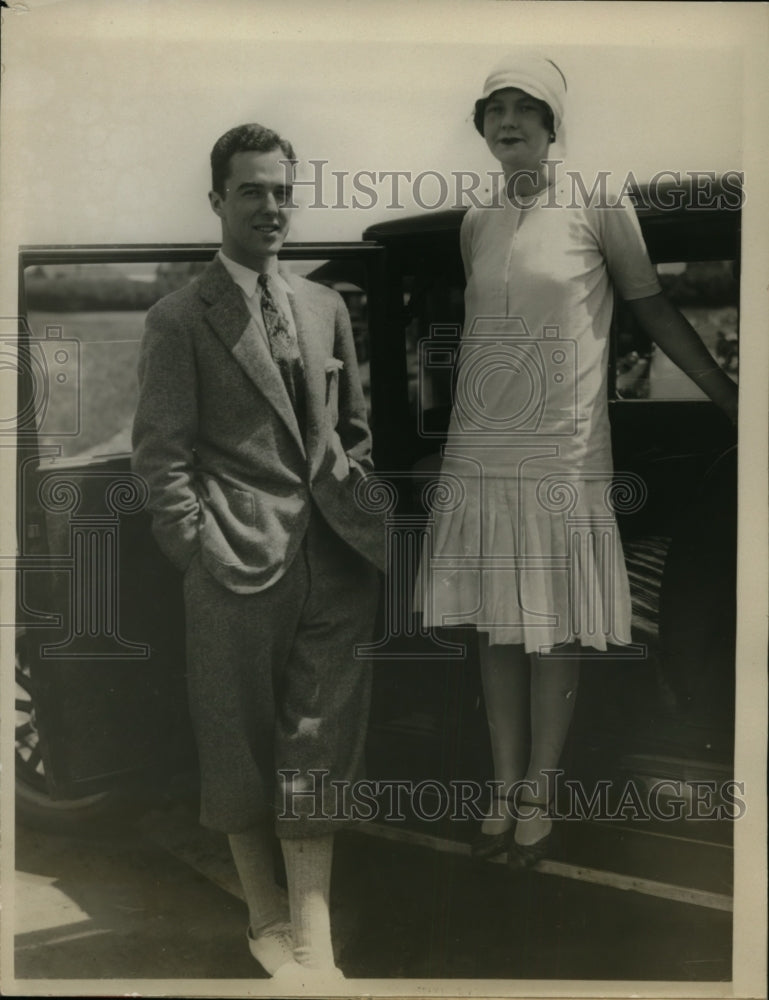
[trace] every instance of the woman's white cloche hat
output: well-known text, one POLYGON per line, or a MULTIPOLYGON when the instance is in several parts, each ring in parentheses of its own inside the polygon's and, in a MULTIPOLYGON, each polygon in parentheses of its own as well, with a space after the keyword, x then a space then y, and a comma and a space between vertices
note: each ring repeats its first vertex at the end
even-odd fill
POLYGON ((517 88, 547 103, 553 112, 555 131, 559 129, 564 115, 567 86, 564 75, 555 63, 540 53, 532 52, 521 52, 508 55, 494 67, 486 79, 483 88, 482 98, 486 99, 497 91, 508 88, 517 88))

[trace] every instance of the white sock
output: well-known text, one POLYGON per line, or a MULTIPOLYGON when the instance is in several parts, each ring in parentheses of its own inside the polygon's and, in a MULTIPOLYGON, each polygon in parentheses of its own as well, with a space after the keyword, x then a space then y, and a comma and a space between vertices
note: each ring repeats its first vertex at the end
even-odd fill
POLYGON ((329 905, 331 871, 333 848, 333 834, 314 837, 281 840, 286 868, 291 916, 295 946, 295 958, 300 964, 314 968, 329 968, 335 966, 331 936, 329 905))
POLYGON ((273 861, 273 837, 271 824, 264 824, 252 828, 242 833, 228 835, 230 846, 249 910, 250 926, 253 937, 258 937, 261 931, 271 924, 289 919, 288 907, 284 890, 275 883, 273 861))

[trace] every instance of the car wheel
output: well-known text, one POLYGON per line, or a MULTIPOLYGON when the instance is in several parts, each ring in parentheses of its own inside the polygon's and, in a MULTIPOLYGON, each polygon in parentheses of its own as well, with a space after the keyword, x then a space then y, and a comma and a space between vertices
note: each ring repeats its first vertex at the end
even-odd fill
POLYGON ((72 799, 53 799, 48 790, 41 744, 37 724, 34 687, 25 653, 24 635, 17 640, 16 662, 15 731, 15 798, 17 823, 27 827, 53 832, 80 832, 101 829, 123 817, 126 803, 125 796, 116 791, 108 791, 72 799))

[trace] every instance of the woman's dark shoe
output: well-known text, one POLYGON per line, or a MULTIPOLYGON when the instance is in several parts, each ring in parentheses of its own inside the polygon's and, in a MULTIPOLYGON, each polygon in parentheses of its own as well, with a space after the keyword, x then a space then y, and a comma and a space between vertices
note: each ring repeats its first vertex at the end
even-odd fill
MULTIPOLYGON (((512 842, 515 826, 513 822, 510 827, 502 832, 493 834, 479 833, 471 845, 471 854, 474 859, 485 859, 494 857, 507 851, 509 846, 512 842)), ((492 797, 492 803, 496 803, 500 811, 499 814, 493 813, 494 818, 501 819, 506 815, 502 810, 503 806, 509 810, 507 814, 511 819, 515 814, 510 812, 510 797, 497 795, 492 797)))
POLYGON ((514 827, 512 827, 502 833, 494 834, 486 834, 482 832, 476 837, 471 846, 471 853, 473 858, 478 859, 484 859, 491 858, 508 851, 513 841, 514 827))
POLYGON ((507 854, 507 865, 510 870, 517 871, 533 867, 540 861, 548 857, 551 853, 554 845, 555 831, 551 830, 548 834, 532 844, 528 845, 517 844, 513 839, 509 846, 507 854))
MULTIPOLYGON (((507 856, 507 864, 509 869, 516 871, 534 867, 537 863, 550 855, 554 847, 556 836, 556 827, 552 826, 550 832, 531 844, 520 844, 511 838, 507 856)), ((522 800, 520 804, 546 811, 550 807, 543 803, 528 802, 522 800)))

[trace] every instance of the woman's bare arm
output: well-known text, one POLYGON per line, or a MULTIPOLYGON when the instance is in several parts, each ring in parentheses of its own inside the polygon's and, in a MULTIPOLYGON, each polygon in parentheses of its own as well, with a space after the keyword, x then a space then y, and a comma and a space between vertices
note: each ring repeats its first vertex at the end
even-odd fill
POLYGON ((629 301, 628 305, 637 321, 644 331, 682 371, 690 377, 714 403, 720 407, 733 423, 737 424, 738 393, 737 386, 722 370, 710 354, 698 334, 685 318, 670 302, 662 292, 655 295, 629 301))

